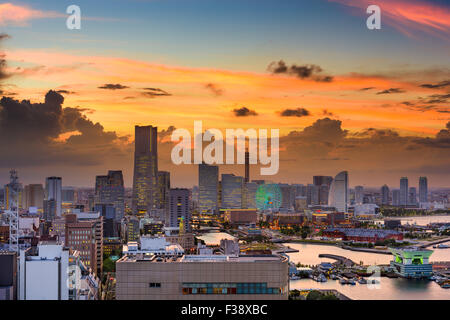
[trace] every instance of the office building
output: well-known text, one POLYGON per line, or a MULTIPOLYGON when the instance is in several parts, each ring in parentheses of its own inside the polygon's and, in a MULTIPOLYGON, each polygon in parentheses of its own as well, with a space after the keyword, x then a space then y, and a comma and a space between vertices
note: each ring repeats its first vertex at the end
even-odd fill
POLYGON ((0 300, 17 300, 17 254, 14 252, 0 251, 0 300))
POLYGON ((57 217, 61 217, 62 211, 62 178, 60 177, 48 177, 47 179, 46 177, 45 199, 46 200, 48 201, 53 200, 55 201, 55 207, 56 215, 57 217))
POLYGON ((188 189, 175 188, 177 189, 170 189, 170 206, 168 219, 166 219, 165 226, 171 228, 178 228, 182 232, 190 232, 190 225, 191 215, 189 199, 190 199, 190 193, 188 189))
POLYGON ((400 206, 400 190, 398 189, 396 189, 392 191, 392 205, 395 206, 400 206))
POLYGON ((419 202, 422 203, 427 203, 428 201, 428 186, 427 177, 420 177, 419 180, 419 202))
POLYGON ((239 256, 217 255, 194 255, 172 256, 126 255, 116 262, 116 300, 123 300, 210 300, 214 299, 241 300, 287 300, 289 291, 288 261, 287 257, 272 255, 255 255, 239 256))
POLYGON ((208 214, 217 213, 218 207, 218 192, 219 186, 218 184, 219 170, 218 166, 209 165, 204 163, 198 166, 199 187, 198 204, 199 214, 208 214))
POLYGON ((410 189, 409 187, 408 200, 408 204, 411 205, 417 205, 417 192, 415 187, 411 187, 410 189))
POLYGON ((116 212, 115 207, 111 204, 96 204, 94 207, 94 211, 100 213, 100 214, 103 218, 103 237, 106 238, 113 238, 118 236, 119 230, 119 225, 115 220, 116 212))
POLYGON ((81 260, 86 267, 91 269, 95 274, 100 275, 102 271, 103 257, 103 218, 100 213, 96 212, 85 212, 87 213, 69 214, 65 216, 66 220, 65 231, 65 245, 71 249, 79 251, 81 260))
POLYGON ((118 170, 119 171, 108 171, 108 174, 104 176, 96 176, 95 193, 95 202, 94 206, 98 204, 105 205, 112 205, 114 209, 115 213, 114 220, 117 223, 121 221, 124 215, 125 208, 124 195, 125 191, 122 171, 118 170))
POLYGON ((408 205, 408 190, 409 192, 408 183, 408 178, 406 177, 402 177, 400 180, 400 204, 401 206, 405 206, 408 205))
POLYGON ((328 204, 330 206, 335 207, 338 212, 347 212, 348 200, 348 191, 349 185, 348 172, 344 171, 338 174, 334 179, 330 187, 329 199, 328 204))
POLYGON ((307 201, 308 205, 319 205, 320 199, 319 200, 320 194, 320 187, 313 184, 308 184, 306 187, 306 193, 307 201))
POLYGON ((23 199, 24 203, 23 207, 26 211, 27 210, 31 207, 35 207, 42 210, 43 208, 44 199, 45 195, 44 189, 42 184, 29 184, 31 185, 26 185, 24 189, 23 199))
POLYGON ((135 147, 134 170, 133 182, 132 205, 132 213, 142 215, 151 211, 152 209, 157 207, 157 195, 158 191, 157 184, 158 163, 157 142, 157 127, 147 126, 135 126, 135 147))
POLYGON ((244 182, 244 178, 239 176, 235 176, 234 174, 222 174, 221 185, 222 199, 221 203, 221 207, 226 209, 229 208, 242 208, 242 203, 244 182))
POLYGON ((364 191, 364 187, 362 186, 356 186, 355 189, 355 204, 363 204, 364 191))
MULTIPOLYGON (((170 173, 165 171, 159 171, 158 174, 158 193, 157 208, 163 210, 164 214, 162 215, 165 220, 166 215, 167 216, 169 209, 170 183, 170 173)), ((152 217, 155 218, 157 217, 152 217)))
POLYGON ((389 188, 386 184, 382 186, 381 191, 381 204, 384 205, 389 205, 389 198, 390 192, 389 188))
POLYGON ((62 201, 63 205, 75 205, 77 202, 77 192, 75 188, 73 187, 62 187, 62 201))

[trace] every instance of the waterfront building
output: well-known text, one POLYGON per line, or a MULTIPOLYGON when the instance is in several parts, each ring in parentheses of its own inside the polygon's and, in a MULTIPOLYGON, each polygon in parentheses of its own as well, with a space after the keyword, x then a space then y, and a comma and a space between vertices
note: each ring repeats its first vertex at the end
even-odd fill
POLYGON ((390 263, 391 268, 399 275, 406 278, 429 278, 432 274, 432 265, 429 261, 429 258, 433 252, 433 250, 424 249, 416 247, 409 247, 405 248, 389 248, 395 259, 390 263))
POLYGON ((341 238, 345 241, 362 242, 367 242, 374 243, 378 241, 382 241, 390 239, 399 240, 403 240, 403 234, 399 232, 393 230, 375 229, 347 228, 329 228, 323 231, 323 235, 328 237, 341 238))
POLYGON ((62 211, 62 178, 60 177, 47 177, 46 180, 45 196, 45 200, 49 201, 54 200, 55 202, 55 214, 57 217, 61 217, 62 211))
POLYGON ((348 207, 348 197, 349 189, 348 191, 349 186, 348 171, 342 171, 336 176, 331 184, 328 202, 328 205, 336 208, 337 211, 342 212, 346 212, 348 207))
POLYGON ((198 202, 199 214, 207 214, 216 213, 218 209, 218 178, 219 170, 218 166, 209 165, 204 163, 198 166, 198 179, 199 187, 198 202))
POLYGON ((427 203, 428 201, 428 186, 427 177, 420 177, 419 180, 419 202, 422 203, 427 203))
POLYGON ((157 127, 149 126, 135 126, 135 147, 134 170, 133 182, 132 205, 132 210, 133 214, 138 214, 142 215, 150 212, 151 209, 156 208, 157 195, 158 191, 157 184, 158 163, 157 142, 157 127))
POLYGON ((400 180, 400 197, 399 201, 401 206, 406 206, 408 203, 408 178, 406 177, 402 177, 400 180))
POLYGON ((163 257, 154 255, 125 255, 116 262, 116 300, 189 300, 193 299, 208 300, 214 299, 241 300, 287 300, 289 291, 288 258, 284 256, 272 255, 252 255, 238 256, 216 255, 186 255, 180 256, 176 255, 163 257))

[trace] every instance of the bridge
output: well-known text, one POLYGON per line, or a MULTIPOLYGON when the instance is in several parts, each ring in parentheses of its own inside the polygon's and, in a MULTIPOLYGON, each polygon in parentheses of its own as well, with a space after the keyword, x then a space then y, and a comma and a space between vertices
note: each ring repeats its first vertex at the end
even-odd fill
POLYGON ((342 256, 335 255, 331 254, 319 254, 319 258, 328 258, 333 259, 338 261, 338 262, 346 267, 351 267, 355 265, 356 265, 356 263, 349 259, 342 256))

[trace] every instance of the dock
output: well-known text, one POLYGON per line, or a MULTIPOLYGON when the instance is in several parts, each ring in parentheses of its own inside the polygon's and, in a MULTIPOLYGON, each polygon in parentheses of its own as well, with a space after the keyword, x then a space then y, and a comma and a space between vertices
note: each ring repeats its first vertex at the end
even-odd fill
POLYGON ((356 263, 349 259, 342 256, 335 255, 331 254, 319 254, 319 258, 329 258, 338 261, 338 262, 346 267, 351 267, 355 265, 356 265, 356 263))

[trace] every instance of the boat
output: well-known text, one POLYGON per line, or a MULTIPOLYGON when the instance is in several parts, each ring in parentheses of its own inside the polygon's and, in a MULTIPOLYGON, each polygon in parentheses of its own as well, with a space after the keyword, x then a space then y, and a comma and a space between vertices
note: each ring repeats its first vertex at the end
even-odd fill
POLYGON ((441 249, 443 249, 450 248, 450 246, 444 244, 440 244, 436 246, 436 248, 441 249))
POLYGON ((359 278, 358 281, 358 283, 363 284, 367 284, 367 280, 363 278, 359 278))
POLYGON ((354 279, 350 279, 346 282, 351 285, 356 285, 356 283, 354 279))
POLYGON ((371 279, 367 280, 367 283, 374 284, 378 284, 381 282, 379 280, 375 279, 371 279))
POLYGON ((345 279, 341 278, 340 280, 339 278, 339 282, 341 285, 348 284, 348 281, 345 279))
POLYGON ((339 279, 338 276, 334 275, 336 274, 331 274, 330 277, 330 279, 334 280, 338 280, 339 279))
POLYGON ((326 276, 325 276, 322 274, 321 274, 317 277, 317 281, 320 282, 327 282, 327 280, 326 276))
POLYGON ((298 276, 296 275, 291 275, 290 278, 290 280, 297 280, 302 279, 298 276))

